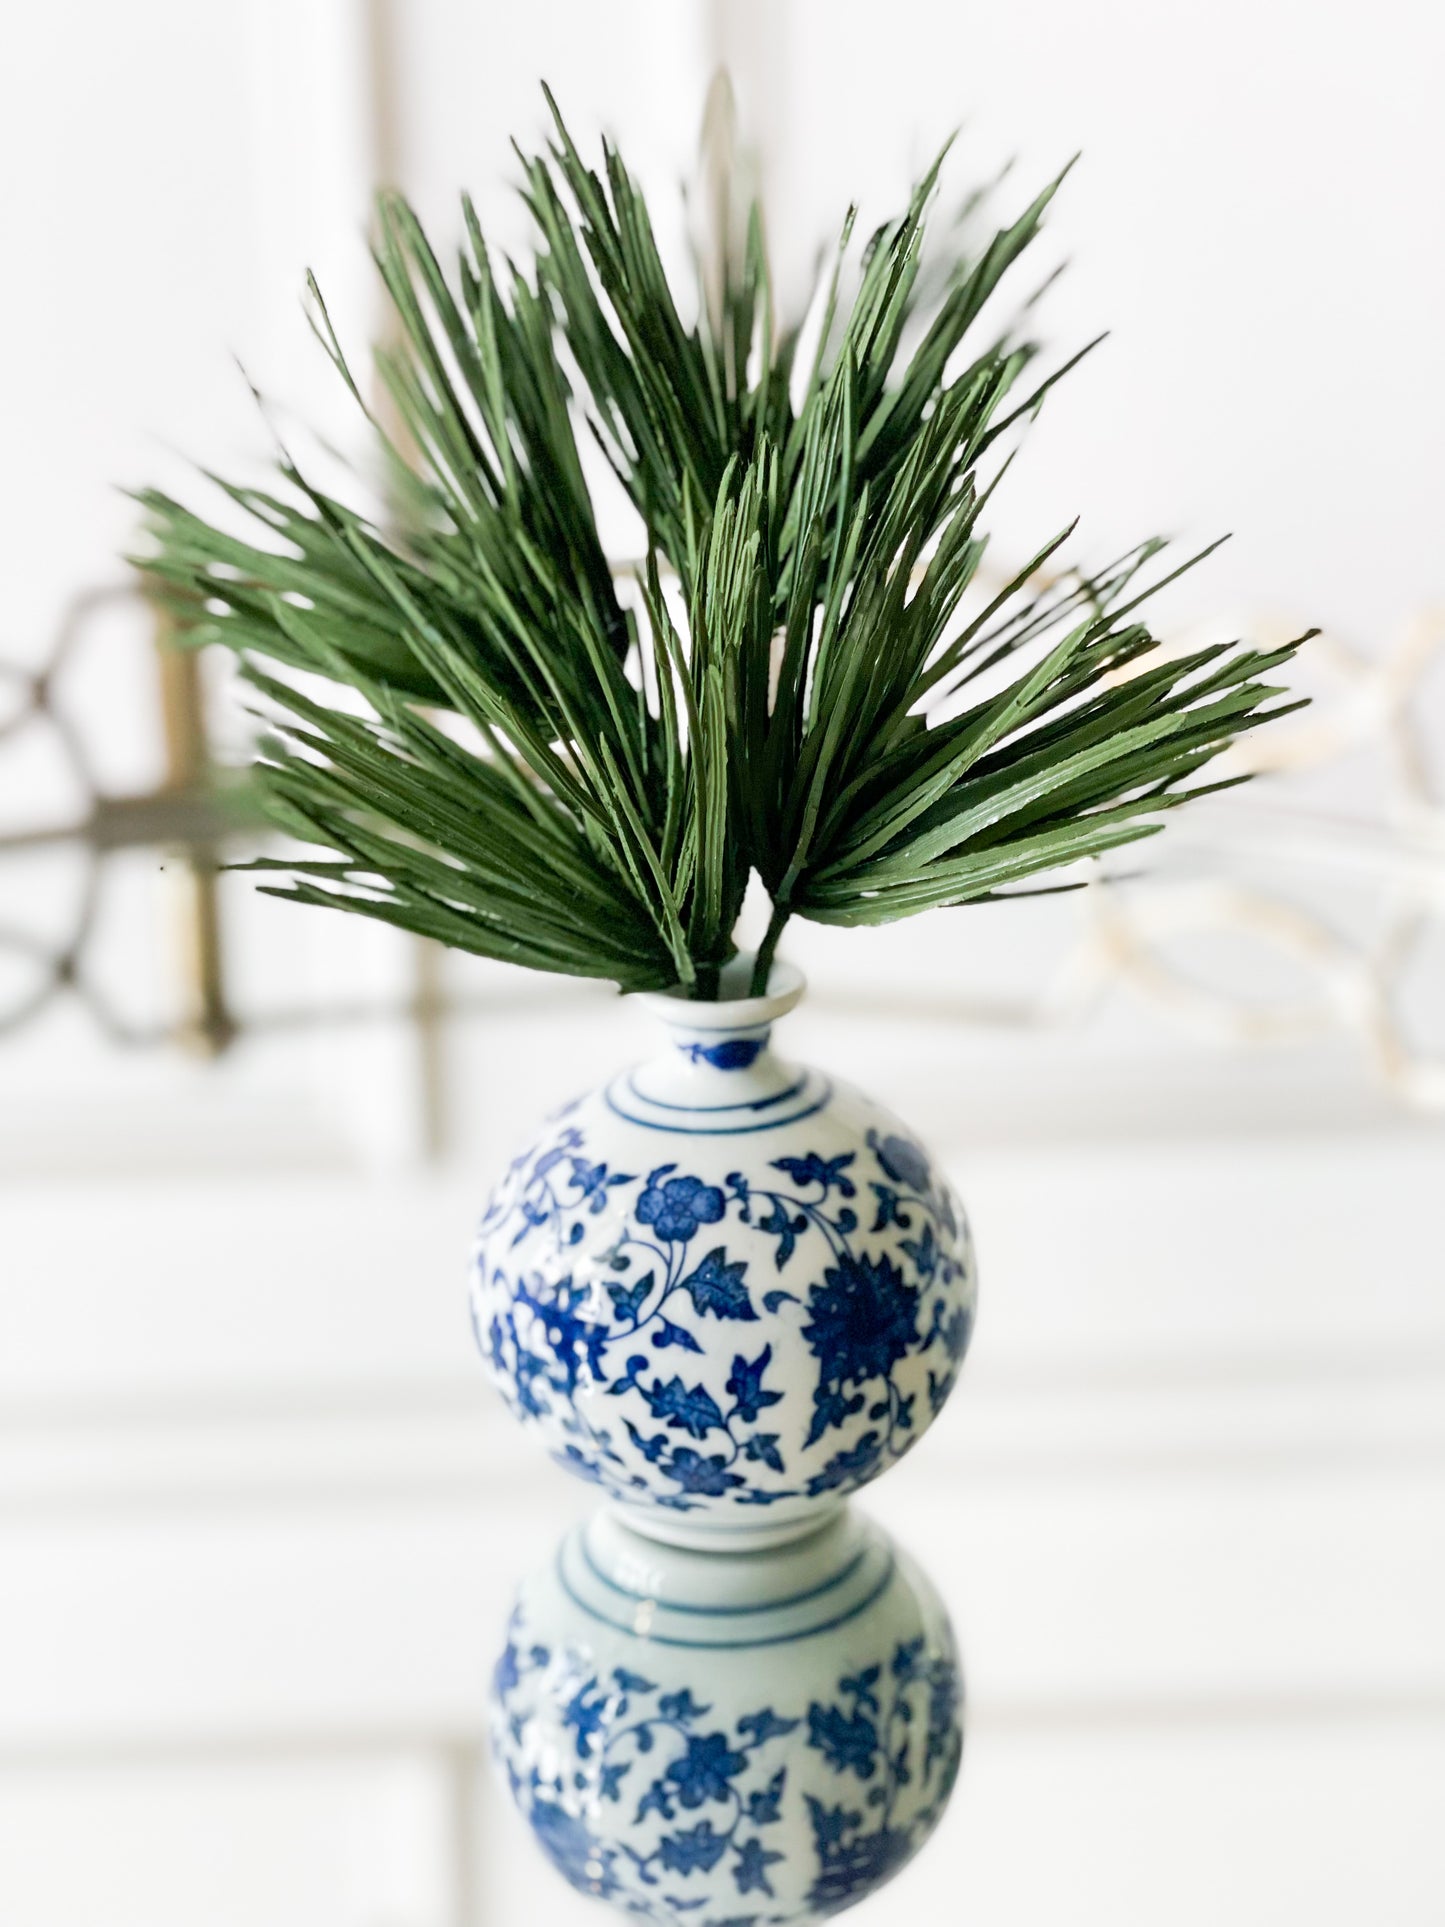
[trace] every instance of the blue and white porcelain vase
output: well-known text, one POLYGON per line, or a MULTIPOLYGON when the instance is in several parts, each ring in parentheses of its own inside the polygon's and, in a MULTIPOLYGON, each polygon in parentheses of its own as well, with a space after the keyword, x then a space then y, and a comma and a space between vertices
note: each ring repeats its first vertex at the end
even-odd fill
POLYGON ((517 1802, 549 1859, 574 1886, 646 1920, 711 1927, 756 1927, 821 1918, 851 1905, 891 1877, 924 1841, 944 1808, 957 1773, 962 1745, 960 1674, 948 1619, 926 1578, 877 1530, 844 1508, 785 1545, 736 1554, 677 1548, 637 1535, 613 1508, 565 1539, 558 1557, 524 1583, 494 1680, 493 1745, 517 1802))
POLYGON ((669 993, 647 997, 665 1038, 658 1055, 566 1108, 512 1164, 483 1216, 472 1273, 472 1319, 489 1368, 517 1417, 559 1461, 601 1487, 612 1502, 523 1587, 494 1683, 494 1745, 517 1802, 551 1860, 575 1886, 650 1920, 721 1927, 804 1921, 840 1911, 887 1879, 921 1845, 949 1797, 961 1750, 957 1661, 945 1613, 925 1580, 846 1500, 916 1443, 951 1391, 972 1330, 977 1278, 961 1205, 905 1126, 858 1091, 774 1053, 772 1028, 802 997, 802 976, 779 964, 765 994, 697 1003, 669 993))
POLYGON ((899 1120, 848 1085, 777 1055, 771 1030, 804 993, 801 974, 778 964, 765 995, 698 1003, 670 993, 645 996, 665 1034, 659 1054, 564 1109, 514 1162, 484 1212, 470 1287, 474 1327, 489 1368, 516 1416, 556 1458, 622 1503, 635 1530, 702 1546, 760 1545, 788 1538, 913 1447, 951 1392, 973 1325, 977 1278, 965 1216, 933 1162, 899 1120))

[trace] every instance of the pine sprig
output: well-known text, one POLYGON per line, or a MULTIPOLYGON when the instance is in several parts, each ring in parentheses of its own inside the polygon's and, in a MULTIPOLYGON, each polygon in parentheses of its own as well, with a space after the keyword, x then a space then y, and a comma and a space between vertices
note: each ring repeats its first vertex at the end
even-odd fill
POLYGON ((237 650, 273 725, 261 743, 257 777, 275 822, 326 856, 261 860, 271 892, 376 918, 468 951, 544 970, 715 996, 751 874, 759 874, 774 907, 753 979, 760 989, 789 918, 855 925, 1064 886, 1036 879, 1155 832, 1167 811, 1214 788, 1205 767, 1239 735, 1294 708, 1271 679, 1294 651, 1217 647, 1166 660, 1137 610, 1167 580, 1152 541, 1100 572, 1041 577, 1072 531, 1057 534, 992 597, 982 594, 983 518, 1002 469, 996 447, 1077 360, 1027 383, 1037 350, 1005 328, 973 343, 993 295, 1035 238, 1058 181, 986 242, 923 270, 941 158, 854 264, 851 212, 809 319, 777 325, 758 208, 712 299, 687 320, 664 267, 644 198, 613 146, 589 169, 550 99, 556 137, 521 165, 538 244, 535 270, 497 272, 470 201, 450 274, 400 196, 379 198, 374 254, 397 324, 375 361, 388 415, 369 405, 313 282, 312 325, 387 460, 400 520, 386 529, 309 480, 283 449, 269 491, 220 483, 240 536, 156 490, 141 493, 154 550, 139 562, 190 640, 237 650), (645 526, 649 551, 630 595, 621 593, 601 543, 584 445, 598 443, 645 526))

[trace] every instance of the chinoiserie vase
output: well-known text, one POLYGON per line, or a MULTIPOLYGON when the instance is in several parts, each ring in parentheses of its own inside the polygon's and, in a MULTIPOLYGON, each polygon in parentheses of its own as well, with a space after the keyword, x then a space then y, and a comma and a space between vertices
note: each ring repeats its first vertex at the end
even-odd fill
POLYGON ((705 1003, 666 993, 643 997, 661 1023, 659 1054, 564 1109, 513 1163, 485 1210, 471 1275, 472 1319, 483 1354, 514 1413, 556 1458, 621 1502, 630 1526, 676 1543, 718 1548, 774 1544, 811 1525, 909 1449, 945 1403, 970 1338, 976 1294, 975 1266, 964 1212, 930 1158, 898 1119, 846 1084, 775 1054, 771 1029, 802 997, 802 975, 778 964, 765 995, 728 997, 705 1003))
POLYGON ((621 1508, 609 1508, 565 1538, 557 1558, 524 1583, 493 1683, 493 1746, 516 1800, 545 1853, 573 1886, 651 1921, 721 1927, 818 1919, 844 1909, 887 1880, 921 1845, 943 1810, 957 1773, 962 1744, 960 1675, 950 1625, 929 1583, 878 1529, 839 1507, 785 1545, 735 1552, 701 1552, 637 1535, 621 1508))

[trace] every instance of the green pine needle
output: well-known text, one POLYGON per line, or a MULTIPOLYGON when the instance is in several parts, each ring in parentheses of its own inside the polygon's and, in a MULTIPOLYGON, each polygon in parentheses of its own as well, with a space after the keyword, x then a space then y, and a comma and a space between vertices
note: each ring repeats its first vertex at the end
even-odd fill
POLYGON ((1072 531, 1055 536, 1001 591, 982 595, 983 515, 1003 467, 995 448, 1078 359, 1026 386, 1036 349, 1008 333, 973 344, 982 310, 1035 238, 1058 181, 977 250, 924 256, 942 156, 855 266, 850 213, 809 327, 776 325, 759 208, 714 300, 686 320, 660 257, 644 198, 613 146, 589 169, 549 97, 556 137, 544 153, 520 157, 538 247, 533 275, 495 265, 468 200, 459 259, 448 274, 403 198, 379 197, 374 254, 397 324, 375 362, 391 428, 367 404, 313 281, 312 321, 322 345, 380 442, 403 524, 387 531, 311 483, 283 450, 272 491, 217 484, 253 533, 237 537, 156 490, 140 493, 153 549, 137 562, 189 641, 230 646, 268 710, 256 777, 273 821, 327 856, 263 860, 273 893, 374 917, 457 948, 539 969, 713 997, 754 870, 774 907, 753 980, 761 988, 787 920, 877 924, 924 910, 1075 886, 1033 880, 1158 831, 1165 811, 1223 784, 1194 780, 1238 735, 1296 707, 1269 680, 1295 649, 1214 648, 1167 660, 1135 611, 1179 569, 1148 579, 1163 544, 1151 541, 1097 574, 1040 575, 1072 531), (584 447, 597 443, 646 528, 647 560, 625 596, 601 547, 584 447))

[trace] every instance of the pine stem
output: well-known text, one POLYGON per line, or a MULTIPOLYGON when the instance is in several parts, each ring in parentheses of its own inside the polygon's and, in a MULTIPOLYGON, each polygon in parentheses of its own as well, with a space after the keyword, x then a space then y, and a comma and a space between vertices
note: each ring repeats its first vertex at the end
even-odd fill
POLYGON ((761 996, 766 994, 772 966, 782 932, 791 915, 790 907, 780 901, 775 901, 765 936, 756 956, 749 989, 750 996, 761 996))

